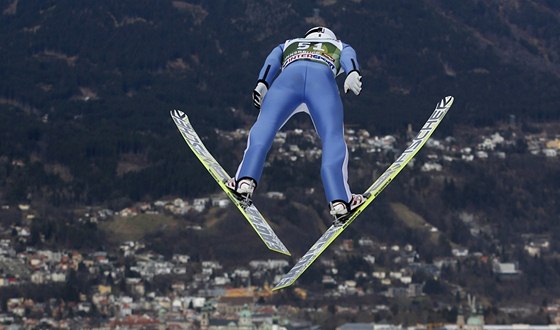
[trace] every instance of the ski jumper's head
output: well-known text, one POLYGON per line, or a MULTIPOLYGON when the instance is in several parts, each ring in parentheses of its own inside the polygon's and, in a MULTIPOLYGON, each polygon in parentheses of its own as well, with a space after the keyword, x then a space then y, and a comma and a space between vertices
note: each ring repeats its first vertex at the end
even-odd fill
POLYGON ((307 31, 305 35, 306 40, 307 39, 326 39, 337 40, 336 36, 333 31, 325 27, 314 27, 307 31))

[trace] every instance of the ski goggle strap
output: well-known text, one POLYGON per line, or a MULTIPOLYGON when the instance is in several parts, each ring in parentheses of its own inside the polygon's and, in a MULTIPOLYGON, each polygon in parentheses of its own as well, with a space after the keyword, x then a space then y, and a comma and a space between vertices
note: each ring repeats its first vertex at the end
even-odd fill
POLYGON ((317 27, 313 28, 306 32, 305 36, 306 38, 309 34, 314 33, 323 33, 325 32, 323 27, 317 27))

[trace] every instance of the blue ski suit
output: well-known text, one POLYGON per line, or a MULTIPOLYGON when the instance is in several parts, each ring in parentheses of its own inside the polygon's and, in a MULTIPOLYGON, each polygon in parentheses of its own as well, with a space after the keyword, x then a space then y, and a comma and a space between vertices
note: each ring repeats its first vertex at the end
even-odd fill
POLYGON ((348 150, 344 138, 343 107, 335 77, 344 71, 348 74, 353 71, 359 71, 355 50, 350 46, 337 40, 313 39, 292 39, 274 48, 267 58, 260 72, 258 81, 264 83, 269 89, 262 102, 261 110, 256 121, 250 130, 247 146, 241 163, 236 174, 236 179, 248 177, 258 182, 261 177, 266 156, 273 142, 275 135, 289 119, 294 114, 302 110, 308 113, 321 140, 322 148, 321 176, 327 201, 339 201, 350 202, 351 194, 347 181, 348 150))

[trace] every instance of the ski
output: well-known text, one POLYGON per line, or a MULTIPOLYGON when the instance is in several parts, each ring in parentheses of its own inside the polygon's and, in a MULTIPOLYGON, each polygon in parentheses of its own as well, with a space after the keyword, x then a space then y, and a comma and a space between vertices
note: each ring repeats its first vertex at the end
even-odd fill
POLYGON ((398 174, 409 162, 423 146, 438 126, 452 105, 454 100, 453 96, 447 96, 438 103, 434 111, 407 148, 403 152, 394 162, 363 194, 367 200, 349 216, 343 223, 335 222, 327 230, 294 266, 289 272, 285 274, 272 290, 278 290, 292 285, 305 271, 327 248, 368 206, 381 192, 398 174))
POLYGON ((236 206, 269 249, 287 255, 291 254, 281 241, 259 211, 254 204, 239 199, 225 184, 230 178, 228 174, 207 149, 191 124, 186 114, 178 110, 172 110, 170 113, 173 120, 184 139, 194 153, 225 193, 236 206))

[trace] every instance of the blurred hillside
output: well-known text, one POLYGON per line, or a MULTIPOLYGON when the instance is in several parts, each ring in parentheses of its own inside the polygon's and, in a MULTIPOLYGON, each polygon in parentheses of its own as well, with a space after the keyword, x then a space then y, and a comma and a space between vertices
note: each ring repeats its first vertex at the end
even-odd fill
MULTIPOLYGON (((10 201, 23 201, 31 193, 58 205, 65 203, 98 203, 123 196, 134 200, 171 194, 198 195, 212 190, 202 172, 190 154, 186 153, 168 115, 170 109, 179 108, 187 112, 218 155, 223 152, 215 143, 214 129, 248 128, 258 112, 251 105, 250 95, 263 59, 273 47, 287 38, 299 36, 311 26, 325 24, 356 49, 362 66, 364 89, 360 97, 344 96, 347 125, 362 127, 379 135, 405 129, 406 125, 420 123, 439 98, 448 94, 456 97, 455 110, 439 133, 451 136, 457 123, 469 127, 492 125, 514 114, 519 122, 557 120, 560 71, 559 43, 560 5, 553 1, 374 1, 215 1, 98 1, 89 4, 72 1, 26 1, 2 0, 0 27, 0 130, 1 198, 10 201), (11 165, 14 160, 25 162, 25 168, 16 168, 11 165)), ((225 164, 232 173, 239 157, 237 152, 233 162, 225 164)))

